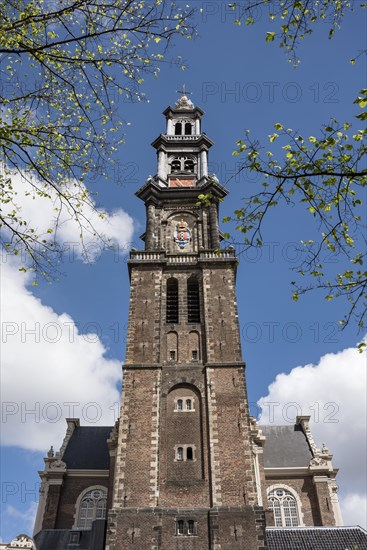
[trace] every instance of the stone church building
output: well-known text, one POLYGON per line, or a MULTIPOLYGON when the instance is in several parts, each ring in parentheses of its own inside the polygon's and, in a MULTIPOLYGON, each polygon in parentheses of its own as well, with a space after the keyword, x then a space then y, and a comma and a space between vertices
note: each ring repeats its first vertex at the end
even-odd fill
POLYGON ((202 130, 203 111, 182 95, 175 105, 164 110, 166 129, 152 144, 157 151, 158 171, 136 193, 146 206, 146 231, 142 236, 144 250, 132 250, 128 264, 130 279, 130 309, 120 418, 114 427, 81 426, 78 419, 68 419, 66 435, 59 452, 49 451, 42 473, 39 505, 33 540, 38 550, 90 549, 97 550, 340 550, 352 549, 367 550, 367 533, 359 527, 343 527, 337 495, 336 470, 327 447, 318 450, 309 428, 309 416, 298 417, 295 424, 259 426, 249 414, 244 363, 242 358, 236 298, 236 257, 233 249, 220 248, 222 238, 218 222, 220 201, 228 194, 214 174, 208 174, 208 152, 213 143, 202 130))

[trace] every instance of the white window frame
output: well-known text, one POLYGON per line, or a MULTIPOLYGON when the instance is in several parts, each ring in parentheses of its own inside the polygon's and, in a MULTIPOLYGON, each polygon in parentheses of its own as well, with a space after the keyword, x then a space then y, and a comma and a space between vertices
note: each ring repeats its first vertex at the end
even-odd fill
POLYGON ((187 536, 191 537, 193 536, 197 536, 197 521, 191 518, 189 518, 183 517, 185 518, 179 517, 181 518, 176 518, 176 536, 182 537, 183 536, 187 536), (183 523, 183 528, 182 533, 178 526, 180 521, 181 522, 183 523), (193 522, 193 529, 191 532, 189 529, 189 522, 193 522))
MULTIPOLYGON (((302 510, 302 505, 301 500, 297 492, 291 487, 287 485, 283 484, 275 484, 267 488, 267 503, 271 495, 274 491, 281 490, 288 492, 294 499, 296 506, 298 518, 298 523, 297 527, 301 527, 304 526, 304 516, 302 510)), ((281 517, 282 525, 276 525, 274 527, 291 528, 293 526, 288 526, 286 527, 285 523, 285 519, 284 508, 280 501, 280 505, 281 517)))
POLYGON ((196 461, 196 446, 193 444, 176 444, 174 448, 174 462, 180 463, 187 462, 191 463, 196 461), (192 450, 192 459, 187 459, 187 448, 191 448, 192 450), (181 459, 178 458, 178 451, 179 447, 183 449, 183 458, 181 459))
POLYGON ((74 522, 72 529, 77 529, 90 530, 93 526, 87 527, 80 526, 80 520, 81 508, 83 501, 88 494, 93 491, 101 491, 105 494, 98 499, 96 499, 94 507, 93 506, 92 523, 96 519, 101 519, 103 518, 96 518, 97 507, 97 503, 102 499, 106 500, 106 509, 105 507, 106 512, 104 518, 105 519, 107 515, 107 497, 108 491, 106 487, 99 485, 91 486, 82 491, 78 497, 76 503, 75 507, 74 522))
POLYGON ((174 400, 174 412, 183 413, 190 413, 195 412, 195 398, 192 396, 177 396, 174 400), (178 401, 182 399, 182 409, 178 409, 178 401), (189 410, 187 407, 187 401, 191 400, 191 407, 189 410))

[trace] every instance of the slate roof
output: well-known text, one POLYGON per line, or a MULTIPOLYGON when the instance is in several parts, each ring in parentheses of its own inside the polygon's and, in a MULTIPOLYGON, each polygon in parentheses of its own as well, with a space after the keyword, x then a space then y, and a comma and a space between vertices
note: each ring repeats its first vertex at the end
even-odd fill
POLYGON ((109 469, 109 454, 107 442, 113 427, 92 426, 92 427, 79 426, 74 429, 62 458, 68 468, 75 469, 109 469))
POLYGON ((356 547, 360 550, 367 550, 367 532, 359 526, 353 527, 320 527, 276 528, 270 528, 266 529, 268 548, 270 550, 352 550, 356 547))
POLYGON ((260 427, 266 438, 264 449, 264 468, 291 467, 305 467, 309 465, 310 461, 313 457, 305 435, 300 425, 261 425, 260 427))

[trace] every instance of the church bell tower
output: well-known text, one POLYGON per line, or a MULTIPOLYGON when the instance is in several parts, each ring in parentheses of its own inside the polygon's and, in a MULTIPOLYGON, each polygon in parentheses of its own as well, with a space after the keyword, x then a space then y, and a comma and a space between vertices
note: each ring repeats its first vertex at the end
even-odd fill
POLYGON ((255 440, 259 435, 250 421, 245 381, 245 366, 242 360, 236 298, 236 259, 234 250, 221 248, 218 215, 219 202, 228 194, 214 175, 208 174, 208 152, 213 143, 202 131, 203 112, 183 94, 175 105, 165 110, 166 130, 151 143, 157 152, 158 170, 136 193, 146 206, 146 230, 142 237, 144 250, 132 250, 129 262, 131 288, 126 358, 123 370, 123 386, 121 414, 116 435, 115 469, 107 528, 106 550, 258 550, 267 548, 265 540, 264 482, 261 478, 261 455, 255 452, 255 440))

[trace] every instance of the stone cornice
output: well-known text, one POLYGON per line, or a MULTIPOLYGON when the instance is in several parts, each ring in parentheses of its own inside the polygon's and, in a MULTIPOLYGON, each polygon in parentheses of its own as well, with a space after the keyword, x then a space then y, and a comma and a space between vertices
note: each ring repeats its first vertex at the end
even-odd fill
POLYGON ((82 469, 68 469, 66 473, 67 478, 68 477, 104 477, 108 478, 110 474, 110 470, 106 470, 88 469, 90 470, 82 469))
POLYGON ((147 180, 147 182, 135 192, 135 195, 145 202, 152 200, 162 204, 167 201, 173 204, 175 200, 182 202, 186 200, 191 201, 197 201, 200 194, 210 193, 217 199, 223 199, 229 192, 219 183, 212 180, 203 178, 197 182, 197 186, 187 187, 162 187, 152 178, 147 180))
POLYGON ((293 476, 297 475, 298 476, 311 475, 308 466, 302 467, 275 467, 271 468, 267 467, 264 468, 265 476, 274 476, 278 477, 293 476))

